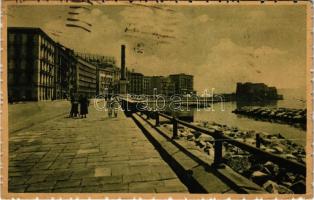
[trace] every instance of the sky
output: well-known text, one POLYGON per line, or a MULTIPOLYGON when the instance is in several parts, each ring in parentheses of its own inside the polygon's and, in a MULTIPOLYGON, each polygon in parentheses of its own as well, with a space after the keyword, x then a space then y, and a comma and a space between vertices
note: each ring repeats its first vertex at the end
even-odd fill
POLYGON ((150 6, 137 4, 135 5, 124 5, 86 6, 82 8, 72 8, 60 5, 50 6, 31 6, 27 5, 9 6, 7 14, 8 26, 40 27, 52 38, 65 46, 79 52, 92 53, 116 57, 118 66, 120 66, 120 48, 121 44, 126 44, 126 64, 128 68, 147 75, 166 75, 176 73, 194 74, 194 88, 200 93, 205 89, 215 88, 215 92, 235 92, 236 82, 263 82, 270 86, 299 89, 305 92, 306 62, 306 7, 302 5, 280 5, 276 6, 262 5, 239 5, 235 6, 217 5, 204 6, 198 5, 158 5, 150 6), (80 28, 66 27, 66 23, 74 23, 87 28, 90 32, 80 28), (70 22, 67 18, 77 19, 79 22, 70 22), (77 15, 69 14, 76 11, 77 15))

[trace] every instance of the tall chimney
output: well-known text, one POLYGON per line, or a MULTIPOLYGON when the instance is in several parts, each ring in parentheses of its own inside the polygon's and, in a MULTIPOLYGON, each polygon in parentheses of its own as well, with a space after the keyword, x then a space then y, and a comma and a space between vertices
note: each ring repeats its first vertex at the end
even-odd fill
POLYGON ((125 63, 125 45, 121 45, 121 80, 126 80, 125 63))

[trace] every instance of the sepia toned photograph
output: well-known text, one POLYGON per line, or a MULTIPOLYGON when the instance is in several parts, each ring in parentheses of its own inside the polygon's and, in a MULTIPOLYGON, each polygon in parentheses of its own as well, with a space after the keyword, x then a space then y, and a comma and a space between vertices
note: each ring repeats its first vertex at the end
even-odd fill
POLYGON ((131 198, 142 195, 186 195, 221 195, 225 197, 264 197, 304 197, 312 194, 312 149, 311 44, 311 4, 305 3, 216 3, 167 3, 149 2, 103 3, 90 1, 86 3, 68 3, 52 4, 40 2, 31 4, 16 3, 6 4, 3 10, 4 20, 3 67, 4 109, 2 113, 6 119, 3 140, 7 147, 4 156, 4 191, 11 197, 34 197, 43 194, 50 198, 56 194, 75 195, 85 194, 120 195, 131 198))

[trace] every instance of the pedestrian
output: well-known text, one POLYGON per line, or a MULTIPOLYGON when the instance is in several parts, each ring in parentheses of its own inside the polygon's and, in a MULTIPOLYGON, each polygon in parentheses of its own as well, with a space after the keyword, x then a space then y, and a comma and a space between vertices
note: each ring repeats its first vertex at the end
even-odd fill
POLYGON ((116 117, 117 119, 118 113, 119 101, 118 103, 117 99, 114 99, 112 105, 113 103, 112 107, 115 119, 116 117))
POLYGON ((108 98, 106 105, 108 110, 108 117, 110 118, 112 115, 112 107, 111 102, 112 104, 111 98, 108 98))
POLYGON ((80 99, 80 114, 81 118, 86 118, 86 116, 88 113, 89 100, 86 95, 82 95, 80 99))
POLYGON ((78 113, 78 104, 79 104, 78 100, 77 95, 72 95, 71 98, 71 106, 70 117, 77 117, 78 113))
POLYGON ((73 117, 73 113, 74 109, 73 106, 74 98, 73 94, 71 94, 70 99, 69 99, 71 104, 70 115, 69 113, 69 118, 73 117))

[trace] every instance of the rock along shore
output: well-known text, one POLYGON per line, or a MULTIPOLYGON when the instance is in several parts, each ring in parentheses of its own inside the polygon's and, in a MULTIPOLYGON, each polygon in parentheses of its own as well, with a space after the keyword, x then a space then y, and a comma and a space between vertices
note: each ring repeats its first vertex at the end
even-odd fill
MULTIPOLYGON (((224 141, 223 146, 223 154, 224 162, 236 171, 261 186, 270 193, 286 194, 295 193, 305 193, 305 177, 300 174, 290 172, 274 163, 269 161, 264 162, 259 160, 254 155, 228 143, 224 141)), ((236 127, 229 127, 225 125, 218 124, 214 122, 203 121, 201 122, 194 122, 195 125, 211 129, 218 129, 222 130, 224 135, 231 137, 239 141, 255 146, 256 142, 255 138, 258 133, 261 139, 261 149, 267 152, 272 153, 297 162, 304 163, 306 160, 304 147, 300 146, 285 138, 280 134, 271 134, 263 132, 251 131, 246 131, 240 130, 236 127)), ((199 148, 210 156, 214 156, 214 138, 183 126, 178 126, 179 138, 194 142, 199 148)), ((172 126, 169 124, 164 124, 163 126, 172 131, 172 126)))
POLYGON ((270 120, 268 119, 278 120, 282 122, 288 123, 291 124, 301 124, 305 125, 306 123, 306 113, 307 113, 306 109, 302 109, 282 108, 277 108, 257 107, 251 107, 248 106, 244 107, 238 108, 233 111, 233 113, 238 114, 244 115, 260 119, 265 119, 270 120))

